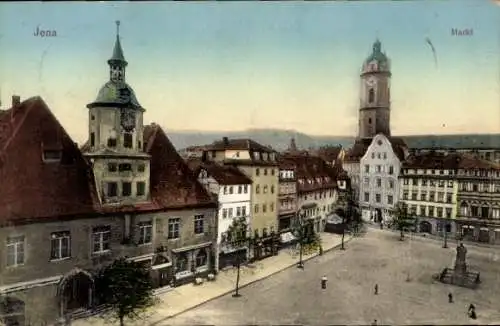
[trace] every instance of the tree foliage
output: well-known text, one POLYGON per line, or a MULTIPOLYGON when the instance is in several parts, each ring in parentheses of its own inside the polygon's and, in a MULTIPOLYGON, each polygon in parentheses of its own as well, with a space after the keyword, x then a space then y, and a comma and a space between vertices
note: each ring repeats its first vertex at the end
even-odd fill
POLYGON ((415 225, 416 219, 415 215, 409 211, 408 205, 404 202, 399 202, 394 208, 391 213, 392 217, 392 224, 396 229, 400 231, 400 240, 404 240, 404 231, 409 228, 413 227, 415 225))
POLYGON ((245 240, 247 235, 248 225, 247 220, 246 222, 246 217, 239 217, 234 219, 233 220, 233 221, 226 231, 227 239, 230 242, 236 242, 245 240))
POLYGON ((115 261, 101 270, 97 278, 96 289, 102 301, 111 308, 113 317, 119 321, 121 326, 123 326, 125 318, 135 320, 149 307, 154 304, 153 287, 153 283, 148 269, 140 263, 126 260, 125 258, 120 258, 115 261))

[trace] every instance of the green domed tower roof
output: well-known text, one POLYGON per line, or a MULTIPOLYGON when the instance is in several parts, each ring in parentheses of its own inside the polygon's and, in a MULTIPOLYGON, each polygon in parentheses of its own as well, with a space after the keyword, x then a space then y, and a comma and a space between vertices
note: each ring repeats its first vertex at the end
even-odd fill
POLYGON ((374 42, 373 47, 373 51, 371 55, 365 60, 365 63, 370 63, 368 62, 376 61, 380 64, 381 63, 387 63, 389 60, 386 55, 382 52, 381 47, 381 43, 378 39, 374 42))

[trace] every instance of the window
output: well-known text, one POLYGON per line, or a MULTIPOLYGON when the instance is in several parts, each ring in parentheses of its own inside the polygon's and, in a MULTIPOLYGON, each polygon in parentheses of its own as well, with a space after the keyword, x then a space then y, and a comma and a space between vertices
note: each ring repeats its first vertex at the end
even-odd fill
POLYGON ((379 203, 381 202, 381 195, 380 194, 376 194, 376 202, 379 203))
POLYGON ((259 208, 258 204, 255 204, 254 207, 254 212, 257 213, 259 212, 259 208))
POLYGON ((144 196, 145 194, 145 182, 137 182, 136 187, 137 187, 136 191, 136 195, 139 196, 144 196))
POLYGON ((275 174, 275 169, 271 169, 271 175, 274 176, 275 174))
POLYGON ((194 224, 194 230, 195 234, 202 234, 204 231, 204 215, 195 215, 194 224))
POLYGON ((131 182, 122 182, 122 196, 130 196, 131 194, 131 182))
POLYGON ((377 178, 376 181, 377 179, 377 187, 381 187, 382 186, 382 182, 381 178, 377 178))
POLYGON ((246 206, 243 206, 241 207, 242 211, 242 216, 245 217, 247 215, 246 210, 246 206))
POLYGON ((381 153, 377 153, 377 159, 381 159, 381 153))
POLYGON ((430 192, 429 202, 430 201, 436 201, 435 198, 435 192, 430 192))
POLYGON ((186 253, 184 252, 185 253, 180 253, 176 258, 175 268, 177 273, 187 271, 188 265, 188 261, 186 253))
POLYGON ((371 158, 374 159, 375 159, 375 154, 373 151, 371 154, 371 158))
POLYGON ((231 218, 233 217, 233 208, 232 207, 228 209, 228 217, 231 218))
POLYGON ((50 259, 55 260, 67 258, 71 256, 70 249, 70 231, 65 231, 63 232, 59 232, 51 233, 51 254, 50 259))
POLYGON ((141 141, 138 141, 138 149, 141 150, 142 149, 142 145, 141 141))
POLYGON ((409 196, 409 192, 408 191, 404 191, 403 194, 403 200, 408 200, 409 196))
POLYGON ((137 171, 140 172, 144 172, 145 170, 145 164, 139 164, 137 167, 137 171))
POLYGON ((62 152, 59 150, 44 150, 43 153, 43 160, 47 162, 57 162, 61 160, 62 156, 62 152))
POLYGON ((236 211, 236 215, 237 217, 241 216, 241 207, 237 207, 236 211))
POLYGON ((117 146, 117 142, 116 138, 108 138, 107 142, 107 146, 111 148, 113 148, 117 146))
POLYGON ((263 172, 264 176, 267 176, 268 172, 266 168, 263 170, 264 174, 263 172))
POLYGON ((440 192, 438 194, 438 201, 440 202, 444 202, 444 193, 440 192))
POLYGON ((389 188, 392 189, 394 188, 394 181, 393 180, 389 180, 389 188))
POLYGON ((446 208, 446 216, 447 218, 451 218, 452 209, 450 208, 446 208))
POLYGON ((270 190, 271 190, 271 194, 274 194, 274 185, 271 185, 270 190))
POLYGON ((108 163, 108 171, 111 172, 116 172, 117 170, 117 164, 115 163, 108 163))
POLYGON ((143 222, 139 223, 139 239, 138 243, 141 244, 148 244, 152 243, 152 223, 153 222, 149 221, 147 222, 143 222))
POLYGON ((369 177, 364 177, 363 181, 365 186, 369 186, 370 181, 369 177))
POLYGON ((255 189, 255 193, 258 194, 260 193, 260 185, 256 185, 255 189))
POLYGON ((374 102, 375 94, 374 90, 372 87, 369 91, 368 98, 368 103, 372 103, 374 102))
POLYGON ((243 187, 243 191, 246 195, 248 192, 248 185, 244 185, 243 187))
POLYGON ((259 176, 260 174, 260 169, 258 168, 256 168, 255 172, 256 176, 259 176))
POLYGON ((90 146, 93 147, 95 146, 95 133, 93 132, 91 132, 90 137, 90 146))
POLYGON ((228 192, 228 188, 229 187, 225 186, 223 188, 224 195, 226 195, 228 192))
POLYGON ((101 227, 97 227, 93 228, 92 237, 92 252, 96 254, 103 253, 109 251, 110 249, 111 227, 109 226, 99 226, 101 227))
POLYGON ((448 203, 452 203, 452 194, 447 194, 446 197, 446 202, 448 203))
POLYGON ((108 197, 116 197, 117 195, 117 183, 115 182, 108 182, 107 185, 107 193, 108 197))
POLYGON ((426 179, 422 179, 421 181, 421 185, 423 186, 427 186, 427 180, 426 179))
POLYGON ((392 195, 388 195, 387 198, 387 203, 391 205, 393 204, 393 197, 392 195))
POLYGON ((389 167, 389 174, 392 175, 394 174, 394 168, 391 164, 389 167))
POLYGON ((132 170, 132 165, 129 163, 122 163, 118 165, 118 168, 119 172, 133 171, 132 170))
POLYGON ((409 183, 409 179, 405 178, 403 180, 403 184, 406 185, 410 184, 409 183))
POLYGON ((376 172, 379 173, 381 172, 381 165, 376 165, 376 172))
POLYGON ((123 143, 125 148, 132 148, 133 142, 133 138, 131 133, 124 133, 124 143, 123 143))
POLYGON ((369 202, 369 194, 370 193, 366 192, 364 194, 364 200, 365 202, 369 202))
POLYGON ((266 204, 262 204, 262 212, 265 213, 267 212, 267 205, 266 204))
POLYGON ((437 217, 444 217, 443 212, 443 208, 441 207, 437 207, 437 217))
POLYGON ((233 194, 233 186, 229 186, 228 188, 229 190, 229 194, 233 194))
POLYGON ((195 267, 198 268, 207 265, 207 255, 206 250, 202 249, 200 249, 196 256, 195 261, 195 267))
POLYGON ((421 201, 425 201, 426 199, 426 193, 421 193, 420 195, 420 199, 421 201))
POLYGON ((223 218, 227 218, 228 214, 228 212, 227 208, 224 208, 222 211, 223 218))
POLYGON ((241 194, 243 192, 243 188, 240 184, 238 187, 238 194, 241 194))
POLYGON ((6 243, 7 259, 6 266, 18 266, 24 264, 25 258, 24 259, 25 247, 25 236, 17 236, 15 237, 8 237, 6 243))
POLYGON ((415 191, 416 192, 412 192, 411 199, 415 201, 417 200, 418 193, 415 191))
POLYGON ((270 203, 270 212, 273 212, 274 210, 274 203, 270 203))
POLYGON ((369 169, 370 171, 369 166, 370 165, 364 165, 364 169, 365 173, 369 173, 369 169))
POLYGON ((429 206, 428 209, 429 213, 428 216, 430 217, 434 217, 434 208, 433 206, 429 206))
POLYGON ((383 158, 384 160, 387 159, 387 154, 385 151, 383 154, 383 158))
POLYGON ((263 189, 263 193, 266 194, 268 190, 268 186, 266 185, 264 185, 263 189))
POLYGON ((168 239, 178 239, 180 235, 180 218, 170 218, 168 221, 168 239))

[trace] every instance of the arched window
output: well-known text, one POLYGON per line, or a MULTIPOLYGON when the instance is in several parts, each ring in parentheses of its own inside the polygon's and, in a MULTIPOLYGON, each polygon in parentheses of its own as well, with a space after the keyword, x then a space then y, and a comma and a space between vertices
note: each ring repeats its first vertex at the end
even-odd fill
POLYGON ((187 265, 188 261, 187 258, 186 253, 180 253, 176 258, 176 272, 179 272, 186 271, 188 267, 187 265))
POLYGON ((375 99, 375 95, 374 90, 372 87, 369 91, 368 101, 369 103, 373 103, 375 99))

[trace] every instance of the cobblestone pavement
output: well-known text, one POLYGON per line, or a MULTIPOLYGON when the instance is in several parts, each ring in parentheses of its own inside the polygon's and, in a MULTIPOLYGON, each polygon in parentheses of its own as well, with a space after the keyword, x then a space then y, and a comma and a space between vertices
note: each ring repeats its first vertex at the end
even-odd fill
POLYGON ((290 269, 242 289, 242 298, 233 298, 228 295, 160 323, 162 325, 199 325, 298 324, 316 325, 339 324, 371 324, 376 318, 379 325, 401 324, 473 324, 466 314, 469 303, 474 303, 478 317, 474 324, 500 324, 500 253, 494 248, 468 247, 468 262, 472 270, 481 272, 482 283, 477 291, 438 283, 432 279, 432 275, 441 271, 443 267, 452 267, 455 255, 455 243, 450 243, 450 248, 443 250, 441 242, 407 237, 405 241, 398 241, 399 234, 371 228, 365 236, 349 243, 346 251, 333 251, 306 263, 305 270, 290 269), (329 277, 327 290, 320 289, 320 280, 323 275, 329 277), (448 293, 453 293, 455 303, 448 303, 448 293), (377 282, 380 294, 374 296, 373 289, 377 282))

